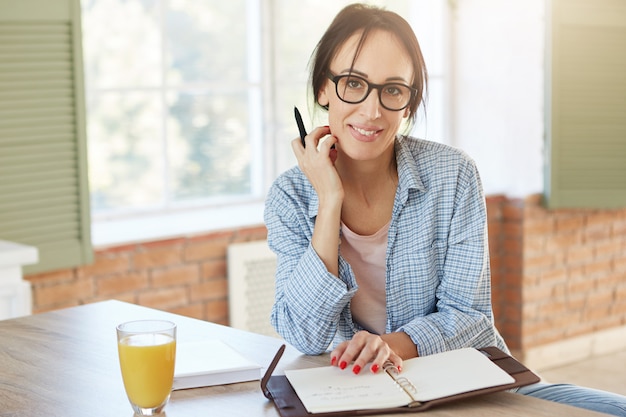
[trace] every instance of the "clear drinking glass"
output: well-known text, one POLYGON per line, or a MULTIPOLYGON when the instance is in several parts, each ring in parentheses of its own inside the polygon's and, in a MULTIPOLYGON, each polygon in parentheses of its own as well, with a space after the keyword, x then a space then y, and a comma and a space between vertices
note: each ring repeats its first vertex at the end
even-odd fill
POLYGON ((176 351, 176 324, 172 322, 163 320, 139 320, 122 323, 117 326, 117 337, 120 366, 125 390, 132 407, 136 414, 148 416, 159 414, 168 402, 171 392, 174 374, 176 351))

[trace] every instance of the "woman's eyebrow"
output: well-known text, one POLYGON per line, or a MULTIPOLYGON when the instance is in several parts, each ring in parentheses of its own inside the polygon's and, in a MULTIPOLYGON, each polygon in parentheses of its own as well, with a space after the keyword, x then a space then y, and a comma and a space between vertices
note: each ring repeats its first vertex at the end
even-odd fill
POLYGON ((365 73, 360 71, 353 68, 343 69, 342 73, 355 74, 359 75, 365 78, 366 78, 369 76, 365 73))
MULTIPOLYGON (((369 78, 367 74, 361 71, 357 70, 353 68, 343 69, 342 73, 355 74, 361 76, 365 78, 369 78)), ((388 81, 400 81, 407 84, 408 80, 407 82, 404 78, 397 76, 394 77, 390 77, 385 80, 388 81)))

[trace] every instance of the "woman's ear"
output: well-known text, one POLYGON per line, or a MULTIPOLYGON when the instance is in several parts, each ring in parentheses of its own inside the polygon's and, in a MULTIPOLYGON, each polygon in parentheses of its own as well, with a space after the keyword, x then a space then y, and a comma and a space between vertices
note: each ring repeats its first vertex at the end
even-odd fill
POLYGON ((323 86, 319 91, 317 99, 317 103, 322 107, 327 109, 329 105, 329 98, 327 92, 328 85, 328 81, 327 79, 323 86))
POLYGON ((320 106, 324 108, 328 108, 329 102, 325 89, 322 89, 318 95, 317 102, 320 106))

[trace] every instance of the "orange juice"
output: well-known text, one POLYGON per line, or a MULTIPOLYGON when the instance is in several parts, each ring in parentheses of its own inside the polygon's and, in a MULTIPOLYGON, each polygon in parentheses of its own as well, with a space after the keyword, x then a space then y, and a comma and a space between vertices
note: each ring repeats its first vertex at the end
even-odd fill
POLYGON ((175 362, 176 342, 171 336, 163 334, 137 334, 122 338, 118 343, 119 358, 125 389, 131 403, 143 408, 157 407, 166 401, 171 391, 173 381, 175 362))

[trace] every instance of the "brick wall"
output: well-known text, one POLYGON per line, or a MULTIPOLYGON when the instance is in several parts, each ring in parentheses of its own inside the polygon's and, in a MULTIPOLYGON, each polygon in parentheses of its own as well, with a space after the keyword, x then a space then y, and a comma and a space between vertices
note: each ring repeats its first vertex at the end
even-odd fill
POLYGON ((231 243, 266 239, 266 230, 264 226, 243 229, 223 231, 205 235, 114 247, 96 251, 93 264, 71 269, 33 275, 24 278, 32 283, 34 313, 110 299, 116 299, 223 324, 228 324, 227 246, 231 243))
MULTIPOLYGON (((626 325, 626 210, 547 210, 542 207, 540 195, 521 199, 511 199, 501 196, 491 196, 487 198, 494 309, 496 324, 512 349, 522 356, 526 349, 609 328, 626 325)), ((226 259, 227 248, 230 243, 266 239, 266 228, 260 226, 190 237, 108 248, 96 251, 94 264, 77 268, 27 276, 33 287, 33 309, 35 313, 112 298, 228 325, 228 307, 226 259)))
POLYGON ((546 210, 541 203, 541 196, 536 195, 524 199, 488 198, 488 206, 494 311, 496 324, 512 349, 522 353, 532 348, 626 325, 626 209, 612 210, 546 210))
POLYGON ((522 298, 521 277, 523 269, 522 236, 523 220, 521 210, 512 202, 501 196, 487 197, 487 207, 492 283, 492 301, 496 325, 511 349, 519 349, 521 345, 521 312, 522 298))

